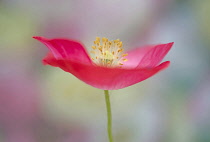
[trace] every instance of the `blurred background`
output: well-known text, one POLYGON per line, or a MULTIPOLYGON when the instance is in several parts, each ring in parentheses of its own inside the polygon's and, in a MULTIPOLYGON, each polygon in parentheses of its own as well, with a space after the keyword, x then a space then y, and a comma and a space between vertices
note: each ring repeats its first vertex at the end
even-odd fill
POLYGON ((173 47, 164 60, 171 60, 171 65, 168 69, 145 81, 121 90, 111 91, 111 96, 113 116, 113 130, 115 142, 210 142, 210 136, 210 57, 210 0, 106 0, 0 0, 0 142, 107 142, 106 125, 106 109, 103 91, 87 85, 61 69, 48 66, 43 66, 41 61, 48 51, 45 46, 32 38, 32 36, 43 36, 49 38, 64 37, 81 41, 88 49, 92 44, 96 36, 123 40, 124 48, 128 50, 142 45, 175 42, 173 47))

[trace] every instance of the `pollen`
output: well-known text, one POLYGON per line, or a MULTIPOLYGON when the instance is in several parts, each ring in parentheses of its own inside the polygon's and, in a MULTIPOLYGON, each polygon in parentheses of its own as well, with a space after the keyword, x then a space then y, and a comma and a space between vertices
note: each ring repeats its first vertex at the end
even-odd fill
POLYGON ((123 66, 123 62, 125 62, 128 60, 125 58, 128 54, 127 53, 123 53, 124 49, 122 48, 123 46, 123 44, 119 39, 110 41, 106 38, 104 37, 102 38, 96 37, 96 41, 95 39, 94 44, 92 47, 92 49, 90 53, 92 54, 92 58, 91 58, 95 64, 102 66, 109 67, 114 67, 118 66, 121 67, 123 66))

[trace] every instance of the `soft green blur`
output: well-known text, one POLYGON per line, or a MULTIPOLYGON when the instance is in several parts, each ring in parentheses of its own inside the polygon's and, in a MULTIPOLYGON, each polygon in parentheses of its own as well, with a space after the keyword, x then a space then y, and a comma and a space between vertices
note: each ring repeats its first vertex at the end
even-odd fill
POLYGON ((70 74, 58 68, 43 65, 41 61, 48 51, 45 46, 32 38, 32 36, 42 36, 50 38, 64 37, 81 41, 89 50, 96 36, 122 40, 126 50, 147 44, 153 44, 175 42, 173 47, 164 60, 170 60, 171 64, 169 68, 140 83, 120 90, 111 91, 110 97, 112 106, 113 126, 113 133, 115 142, 210 142, 210 118, 210 36, 210 0, 201 0, 184 1, 178 0, 131 0, 127 1, 113 0, 80 0, 76 1, 72 0, 44 0, 0 0, 0 142, 107 142, 106 123, 106 109, 103 91, 87 85, 70 74))

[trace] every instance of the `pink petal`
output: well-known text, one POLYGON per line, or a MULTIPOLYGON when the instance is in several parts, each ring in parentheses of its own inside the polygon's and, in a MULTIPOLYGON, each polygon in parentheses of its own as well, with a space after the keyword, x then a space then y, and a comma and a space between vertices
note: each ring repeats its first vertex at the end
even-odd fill
POLYGON ((88 55, 84 47, 81 43, 72 40, 64 39, 49 39, 42 37, 32 37, 34 38, 45 44, 50 50, 56 59, 67 59, 79 62, 87 63, 91 63, 91 60, 88 55))
MULTIPOLYGON (((152 76, 158 72, 168 67, 170 63, 169 61, 163 63, 156 67, 151 69, 147 68, 130 69, 118 68, 108 68, 97 66, 96 65, 79 63, 80 62, 63 61, 65 62, 65 66, 63 66, 63 64, 59 67, 68 72, 69 72, 84 82, 94 87, 105 90, 115 90, 127 87, 142 81, 152 76)), ((58 62, 54 62, 56 60, 49 60, 47 63, 51 65, 55 66, 59 64, 58 62), (54 61, 53 62, 49 62, 52 61, 54 61)))
POLYGON ((128 51, 128 56, 124 57, 129 60, 128 61, 123 63, 124 65, 122 66, 131 68, 140 67, 144 68, 145 67, 150 67, 148 68, 154 67, 159 64, 171 48, 173 44, 173 42, 171 43, 166 44, 152 45, 138 48, 128 51))
POLYGON ((136 67, 140 64, 139 63, 144 56, 153 46, 145 46, 147 47, 142 47, 130 50, 130 51, 126 52, 124 52, 128 54, 125 58, 129 60, 123 63, 123 67, 135 68, 136 67))
POLYGON ((44 65, 50 65, 55 67, 59 67, 65 71, 68 72, 68 68, 67 70, 66 65, 64 61, 65 60, 57 60, 51 52, 49 52, 43 60, 42 60, 44 65))
POLYGON ((49 64, 52 65, 49 63, 53 63, 52 66, 58 67, 59 65, 58 63, 57 65, 57 60, 52 53, 53 52, 49 52, 43 60, 43 64, 45 65, 49 64))
POLYGON ((160 63, 165 56, 169 51, 174 43, 172 42, 170 43, 157 45, 149 50, 144 56, 141 60, 138 66, 139 67, 154 67, 160 63))

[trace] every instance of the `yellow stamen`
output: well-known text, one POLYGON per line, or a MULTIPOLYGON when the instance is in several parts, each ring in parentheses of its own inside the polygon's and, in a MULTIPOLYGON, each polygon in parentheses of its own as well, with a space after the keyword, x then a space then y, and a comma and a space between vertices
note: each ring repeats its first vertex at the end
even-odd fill
POLYGON ((124 59, 126 58, 122 59, 124 62, 128 61, 128 59, 124 59))
POLYGON ((96 46, 92 46, 93 49, 96 49, 96 46))
POLYGON ((94 46, 92 46, 93 51, 92 49, 91 54, 92 52, 93 56, 92 60, 97 64, 101 66, 112 67, 121 65, 120 66, 124 65, 120 62, 123 61, 123 62, 127 61, 127 59, 123 58, 129 54, 123 54, 124 49, 122 48, 123 44, 122 43, 119 39, 111 41, 104 37, 102 38, 96 37, 96 40, 94 42, 94 46))
POLYGON ((95 54, 95 51, 91 51, 91 53, 95 54))
POLYGON ((122 54, 122 57, 124 57, 128 55, 129 54, 122 54))

